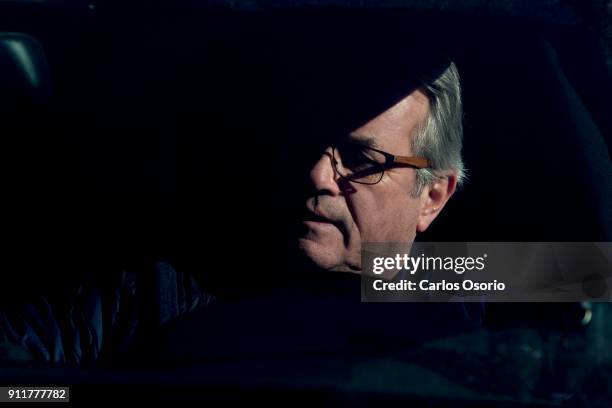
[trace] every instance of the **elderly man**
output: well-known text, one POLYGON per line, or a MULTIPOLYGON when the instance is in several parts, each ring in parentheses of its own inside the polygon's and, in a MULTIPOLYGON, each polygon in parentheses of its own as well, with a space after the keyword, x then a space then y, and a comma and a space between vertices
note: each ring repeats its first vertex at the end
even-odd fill
POLYGON ((416 234, 427 229, 464 179, 464 169, 461 157, 462 135, 462 115, 459 77, 455 64, 451 63, 440 76, 429 82, 424 82, 388 109, 329 146, 310 171, 310 179, 316 193, 306 201, 309 216, 305 221, 308 230, 299 241, 300 248, 308 258, 322 269, 357 272, 361 270, 361 243, 374 242, 410 243, 415 239, 416 234))
MULTIPOLYGON (((310 171, 310 183, 314 193, 306 202, 308 217, 305 221, 307 232, 298 240, 301 251, 317 268, 325 270, 358 272, 362 269, 360 255, 363 242, 412 242, 418 232, 424 231, 437 216, 462 180, 464 172, 461 157, 461 100, 458 74, 454 63, 446 63, 433 70, 425 70, 431 79, 399 86, 395 80, 356 70, 349 71, 367 80, 360 83, 367 88, 354 87, 357 78, 347 77, 343 62, 335 65, 340 75, 335 77, 328 62, 321 65, 322 72, 311 71, 316 80, 329 79, 321 89, 327 99, 317 119, 329 130, 346 129, 345 125, 364 119, 348 136, 333 140, 310 171), (370 103, 346 104, 355 90, 361 90, 370 103), (390 99, 387 93, 377 91, 384 86, 398 94, 390 99), (341 76, 346 83, 334 82, 335 88, 327 86, 341 76), (334 105, 342 108, 346 116, 334 110, 334 105), (336 116, 328 121, 327 111, 336 116), (375 92, 366 86, 376 86, 375 92)), ((107 278, 103 283, 89 282, 67 288, 60 293, 38 297, 33 302, 0 312, 0 358, 30 360, 73 365, 86 365, 105 359, 115 361, 118 354, 124 354, 140 338, 150 340, 149 334, 164 324, 213 300, 212 296, 200 290, 193 277, 175 270, 168 262, 153 262, 135 271, 125 271, 107 278)), ((310 327, 302 323, 291 329, 286 322, 269 321, 269 329, 261 330, 267 324, 258 320, 265 316, 277 316, 277 301, 268 301, 216 310, 222 317, 221 322, 234 322, 239 330, 257 321, 258 329, 249 332, 270 334, 279 329, 296 331, 296 337, 307 338, 298 333, 308 327, 310 332, 333 334, 317 316, 315 309, 328 305, 314 292, 331 288, 330 281, 319 281, 333 275, 351 277, 346 274, 327 274, 325 278, 314 278, 310 287, 298 277, 299 285, 310 288, 305 299, 291 295, 286 307, 295 307, 295 313, 306 313, 310 320, 310 327), (273 311, 259 309, 267 305, 274 305, 273 311)), ((216 352, 231 339, 240 339, 244 334, 232 333, 230 327, 223 323, 198 341, 206 351, 216 352)), ((352 289, 355 279, 341 282, 339 291, 332 293, 333 301, 341 300, 340 291, 354 299, 360 294, 352 289)), ((395 78, 416 78, 398 65, 395 78)), ((462 318, 462 310, 443 313, 454 322, 462 318)), ((207 323, 189 329, 190 336, 196 336, 207 323)), ((316 63, 328 61, 320 55, 309 60, 316 63)), ((320 347, 317 341, 307 341, 305 347, 320 347)), ((354 307, 355 301, 342 302, 342 307, 354 307)), ((216 317, 204 316, 207 322, 218 321, 216 317)), ((298 61, 292 66, 306 66, 298 61)), ((311 95, 311 100, 322 100, 311 95)))

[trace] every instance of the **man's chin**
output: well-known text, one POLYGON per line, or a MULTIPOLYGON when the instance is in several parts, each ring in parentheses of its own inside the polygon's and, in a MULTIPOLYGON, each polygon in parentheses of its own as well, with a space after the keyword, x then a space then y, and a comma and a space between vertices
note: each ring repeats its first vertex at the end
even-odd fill
POLYGON ((302 237, 298 239, 298 247, 306 258, 315 266, 322 269, 330 270, 336 268, 341 262, 336 254, 330 251, 329 247, 311 238, 302 237))
POLYGON ((338 253, 343 253, 345 249, 341 248, 336 251, 330 250, 331 246, 323 244, 311 238, 302 237, 298 239, 298 246, 308 263, 317 268, 330 271, 360 273, 360 268, 348 266, 350 265, 345 259, 338 256, 338 253))

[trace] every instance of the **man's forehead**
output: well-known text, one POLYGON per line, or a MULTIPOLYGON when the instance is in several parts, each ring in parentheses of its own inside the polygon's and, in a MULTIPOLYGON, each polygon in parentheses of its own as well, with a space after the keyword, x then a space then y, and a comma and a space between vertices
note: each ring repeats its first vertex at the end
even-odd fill
POLYGON ((403 143, 409 139, 414 129, 422 123, 426 118, 429 107, 428 99, 420 90, 415 90, 403 98, 397 103, 387 109, 369 120, 363 125, 349 133, 348 139, 366 146, 376 148, 383 150, 390 145, 393 145, 398 142, 403 143))

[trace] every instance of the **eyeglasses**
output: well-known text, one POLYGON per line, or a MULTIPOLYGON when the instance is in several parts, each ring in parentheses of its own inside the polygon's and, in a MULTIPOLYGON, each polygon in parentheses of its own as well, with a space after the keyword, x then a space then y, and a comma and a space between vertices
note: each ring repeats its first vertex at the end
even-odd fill
POLYGON ((418 169, 431 167, 429 160, 421 157, 416 157, 398 156, 351 141, 344 141, 332 145, 333 160, 333 164, 335 171, 342 179, 361 184, 371 185, 379 183, 382 179, 385 171, 392 168, 399 167, 410 167, 418 169))

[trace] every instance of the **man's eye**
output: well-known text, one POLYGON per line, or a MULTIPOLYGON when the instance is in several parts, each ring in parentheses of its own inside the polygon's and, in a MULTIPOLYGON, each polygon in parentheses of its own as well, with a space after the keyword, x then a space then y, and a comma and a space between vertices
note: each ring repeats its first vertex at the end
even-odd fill
POLYGON ((343 165, 348 168, 352 169, 354 171, 360 171, 372 167, 380 165, 372 158, 368 157, 366 153, 362 149, 356 148, 350 148, 345 150, 344 154, 342 155, 343 165))

